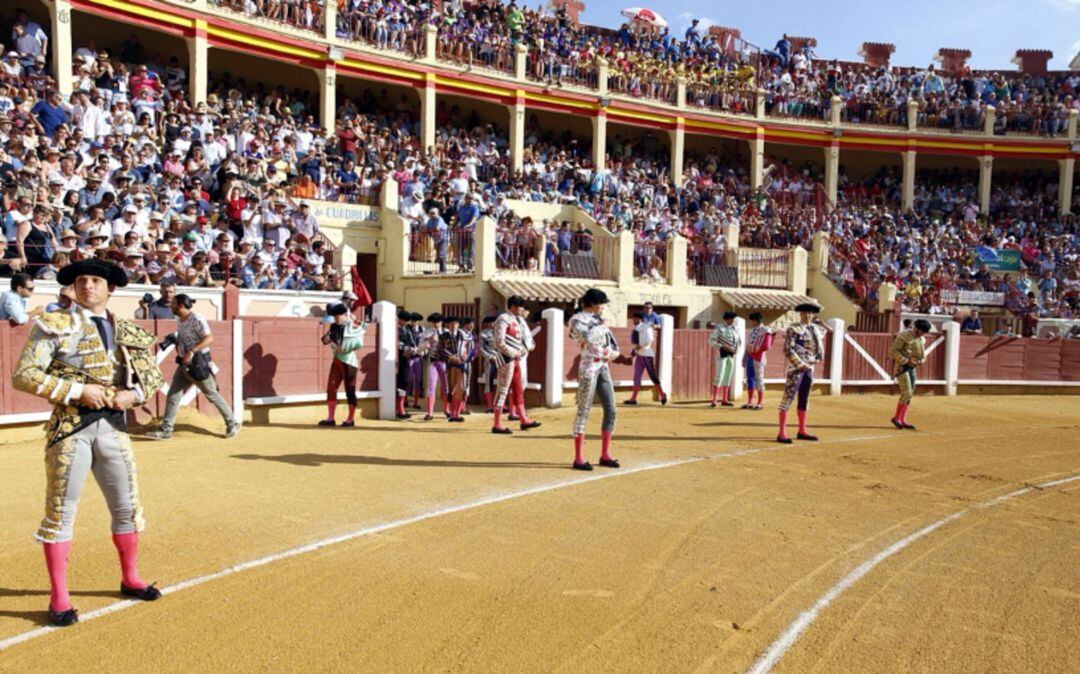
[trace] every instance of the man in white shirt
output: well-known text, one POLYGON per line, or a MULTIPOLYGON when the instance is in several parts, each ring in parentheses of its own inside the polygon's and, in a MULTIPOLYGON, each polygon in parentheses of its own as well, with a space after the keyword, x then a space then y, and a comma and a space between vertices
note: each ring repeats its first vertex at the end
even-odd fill
POLYGON ((643 373, 647 371, 654 386, 662 405, 666 405, 667 397, 662 388, 655 366, 655 325, 651 322, 645 321, 645 316, 643 312, 635 312, 634 317, 634 326, 631 336, 633 347, 632 356, 634 360, 634 380, 632 397, 623 404, 630 405, 637 405, 637 397, 641 386, 643 373))

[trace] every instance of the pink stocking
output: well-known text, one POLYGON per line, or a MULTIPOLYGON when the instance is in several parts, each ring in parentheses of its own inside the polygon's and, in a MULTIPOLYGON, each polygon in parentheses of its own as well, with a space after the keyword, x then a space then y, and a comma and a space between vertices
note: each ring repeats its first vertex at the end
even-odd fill
POLYGON ((43 545, 46 564, 51 586, 50 599, 50 607, 53 611, 60 612, 71 609, 71 605, 67 582, 67 576, 68 558, 72 543, 69 539, 63 542, 47 543, 43 545))
POLYGON ((807 410, 797 410, 797 415, 799 423, 799 433, 804 434, 808 434, 806 424, 807 410))
POLYGON ((583 453, 584 445, 584 434, 579 434, 574 436, 574 442, 575 456, 574 463, 579 464, 585 463, 584 452, 583 453))
POLYGON ((610 451, 610 446, 613 433, 612 431, 602 431, 601 434, 602 442, 601 455, 601 459, 607 460, 611 460, 610 451))
POLYGON ((137 566, 138 532, 121 534, 113 534, 112 538, 119 555, 121 567, 123 585, 133 589, 142 589, 148 585, 139 577, 137 566))
POLYGON ((778 437, 782 439, 786 439, 788 437, 786 431, 786 425, 788 414, 788 410, 781 410, 778 412, 779 422, 779 433, 778 437))

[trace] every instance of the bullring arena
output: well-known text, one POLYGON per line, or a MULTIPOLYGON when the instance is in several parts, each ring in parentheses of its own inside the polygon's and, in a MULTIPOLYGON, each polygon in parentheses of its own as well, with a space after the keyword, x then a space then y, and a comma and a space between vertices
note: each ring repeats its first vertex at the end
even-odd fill
POLYGON ((771 442, 772 422, 753 412, 716 410, 700 404, 648 405, 621 415, 618 451, 624 469, 581 477, 566 466, 567 410, 537 412, 545 426, 508 444, 489 434, 484 419, 474 415, 457 434, 429 424, 362 421, 362 429, 311 429, 316 416, 290 416, 271 427, 250 427, 235 441, 220 440, 218 424, 188 413, 179 438, 168 444, 136 443, 149 520, 142 566, 167 594, 147 606, 121 602, 115 591, 115 554, 107 536, 107 512, 99 495, 84 497, 72 583, 84 623, 59 633, 43 627, 40 552, 28 534, 40 508, 40 449, 37 441, 6 444, 2 611, 0 669, 33 672, 43 656, 60 668, 92 662, 101 669, 180 671, 294 669, 389 671, 746 671, 769 652, 779 671, 1073 671, 1077 670, 1080 471, 1075 398, 988 396, 918 399, 919 431, 899 432, 881 420, 892 399, 874 394, 816 398, 818 443, 781 446, 771 442), (798 637, 784 639, 801 619, 798 637))
POLYGON ((778 3, 698 8, 683 0, 621 10, 602 0, 461 0, 32 0, 0 10, 0 634, 0 672, 780 672, 1080 672, 1080 62, 1075 0, 961 9, 966 32, 927 0, 892 18, 867 2, 814 8, 819 37, 779 32, 813 23, 778 3), (1033 25, 1047 48, 1012 48, 1033 25))

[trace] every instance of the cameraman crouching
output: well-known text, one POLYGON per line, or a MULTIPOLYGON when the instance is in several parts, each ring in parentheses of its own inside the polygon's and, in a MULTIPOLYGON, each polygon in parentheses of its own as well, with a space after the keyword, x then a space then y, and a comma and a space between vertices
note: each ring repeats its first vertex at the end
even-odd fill
POLYGON ((225 438, 235 437, 239 432, 241 424, 234 416, 232 411, 217 389, 209 348, 213 341, 208 322, 202 317, 191 310, 195 301, 185 294, 178 294, 173 298, 172 309, 178 319, 177 332, 170 335, 162 342, 161 349, 175 343, 178 352, 177 367, 168 391, 165 416, 160 428, 147 434, 149 438, 163 440, 171 437, 177 412, 186 389, 193 383, 219 411, 226 423, 225 438))

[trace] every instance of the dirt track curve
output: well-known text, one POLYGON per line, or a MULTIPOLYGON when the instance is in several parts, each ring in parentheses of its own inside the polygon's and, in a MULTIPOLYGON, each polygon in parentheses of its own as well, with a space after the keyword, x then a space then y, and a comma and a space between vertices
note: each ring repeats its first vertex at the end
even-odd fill
MULTIPOLYGON (((915 531, 954 513, 967 512, 881 562, 828 605, 778 661, 776 671, 1076 672, 1080 662, 1080 480, 1028 491, 986 508, 984 504, 1028 486, 1080 475, 1080 405, 1075 397, 992 397, 918 398, 910 415, 919 432, 899 432, 886 423, 895 402, 885 396, 814 397, 811 422, 822 443, 773 444, 775 414, 691 406, 620 408, 616 454, 631 471, 584 474, 568 470, 571 409, 536 411, 543 428, 505 438, 488 434, 489 417, 475 413, 466 424, 362 421, 356 430, 314 428, 313 418, 271 427, 248 427, 236 441, 221 441, 218 421, 191 418, 172 442, 136 444, 149 528, 142 537, 141 574, 165 588, 309 543, 392 522, 387 529, 242 570, 0 650, 0 672, 82 669, 185 671, 226 669, 392 671, 746 671, 794 621, 852 570, 915 531)), ((39 548, 31 537, 40 514, 43 482, 40 443, 3 444, 5 508, 0 513, 0 643, 42 626, 49 591, 39 548)), ((100 491, 88 484, 79 514, 70 583, 82 614, 119 602, 117 566, 100 491)))

